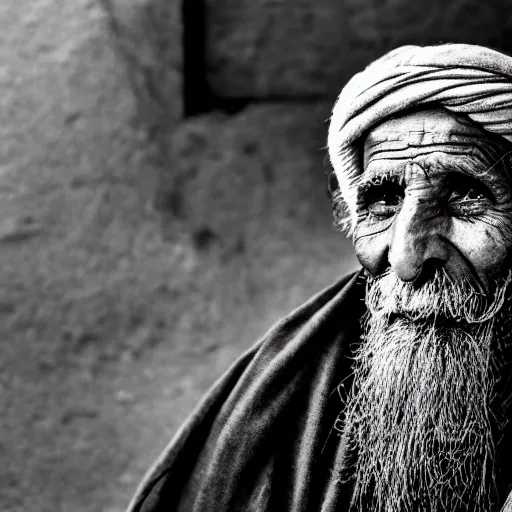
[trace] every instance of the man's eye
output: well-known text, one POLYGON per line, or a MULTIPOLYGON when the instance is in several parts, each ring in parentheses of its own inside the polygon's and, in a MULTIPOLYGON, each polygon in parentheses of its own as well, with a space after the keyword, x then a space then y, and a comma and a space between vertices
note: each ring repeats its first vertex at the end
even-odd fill
POLYGON ((379 189, 372 192, 367 199, 367 210, 372 217, 383 218, 387 218, 392 216, 398 212, 401 207, 403 200, 403 190, 397 185, 393 184, 385 187, 379 187, 379 189))
POLYGON ((384 200, 380 200, 382 201, 377 201, 369 205, 368 209, 371 214, 378 217, 388 217, 394 215, 398 211, 400 204, 398 201, 387 202, 384 200))
POLYGON ((448 202, 449 210, 457 215, 479 215, 484 213, 493 203, 487 195, 475 189, 472 188, 461 191, 453 191, 450 196, 448 202))

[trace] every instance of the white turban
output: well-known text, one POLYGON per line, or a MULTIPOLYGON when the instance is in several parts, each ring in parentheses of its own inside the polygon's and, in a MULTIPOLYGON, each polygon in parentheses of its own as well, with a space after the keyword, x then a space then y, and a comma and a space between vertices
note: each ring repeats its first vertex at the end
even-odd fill
POLYGON ((328 151, 343 197, 347 205, 354 225, 356 213, 356 180, 363 170, 356 142, 365 132, 391 115, 407 109, 433 103, 456 113, 465 114, 484 129, 512 141, 512 58, 494 50, 474 45, 455 44, 424 47, 404 46, 388 53, 354 76, 341 91, 333 108, 328 134, 328 151))

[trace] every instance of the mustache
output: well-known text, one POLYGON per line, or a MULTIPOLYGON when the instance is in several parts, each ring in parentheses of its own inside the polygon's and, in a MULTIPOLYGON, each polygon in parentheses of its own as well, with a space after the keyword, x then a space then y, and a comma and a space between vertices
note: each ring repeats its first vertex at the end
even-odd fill
POLYGON ((459 279, 454 279, 443 269, 436 269, 435 273, 432 278, 419 287, 410 282, 403 282, 396 276, 392 270, 388 269, 378 277, 367 275, 365 301, 370 315, 374 317, 387 317, 388 321, 397 316, 406 318, 411 321, 423 321, 427 319, 437 320, 446 319, 459 323, 479 324, 487 321, 494 317, 501 309, 510 295, 508 291, 512 278, 512 270, 508 271, 507 275, 494 280, 489 294, 484 294, 471 283, 467 278, 459 279))

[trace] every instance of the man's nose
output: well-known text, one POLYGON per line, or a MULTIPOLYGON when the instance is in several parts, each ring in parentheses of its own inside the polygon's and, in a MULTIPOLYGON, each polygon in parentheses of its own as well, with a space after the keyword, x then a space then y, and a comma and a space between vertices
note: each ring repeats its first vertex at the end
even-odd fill
POLYGON ((403 281, 413 281, 420 277, 427 262, 441 266, 446 262, 448 257, 447 242, 443 235, 444 231, 443 220, 430 209, 417 201, 406 198, 402 207, 396 218, 388 255, 389 262, 396 275, 403 281))

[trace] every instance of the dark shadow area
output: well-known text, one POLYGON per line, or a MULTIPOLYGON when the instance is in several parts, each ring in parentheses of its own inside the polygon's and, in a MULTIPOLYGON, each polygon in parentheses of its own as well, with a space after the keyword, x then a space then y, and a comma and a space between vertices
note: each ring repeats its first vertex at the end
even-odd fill
POLYGON ((183 93, 184 113, 186 117, 194 116, 212 110, 212 94, 206 79, 206 17, 204 0, 189 0, 182 3, 183 43, 183 93))

